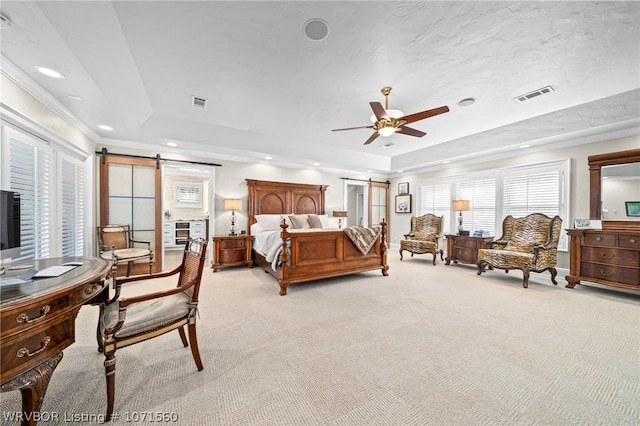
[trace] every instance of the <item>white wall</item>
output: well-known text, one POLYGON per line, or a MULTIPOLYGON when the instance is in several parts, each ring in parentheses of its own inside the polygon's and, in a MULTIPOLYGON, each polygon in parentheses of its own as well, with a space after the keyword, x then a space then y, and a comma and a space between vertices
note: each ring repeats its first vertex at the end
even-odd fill
MULTIPOLYGON (((587 157, 593 155, 640 148, 640 135, 611 140, 544 151, 528 152, 519 152, 513 157, 461 166, 444 166, 436 171, 412 174, 404 174, 391 180, 391 200, 397 193, 397 183, 402 182, 409 182, 410 191, 413 196, 413 212, 417 202, 418 183, 422 180, 441 177, 452 177, 464 174, 492 169, 526 165, 564 159, 571 159, 570 198, 570 218, 563 218, 563 228, 571 227, 575 218, 589 218, 589 199, 590 189, 588 163, 587 157)), ((403 236, 410 228, 410 215, 395 214, 393 208, 390 219, 390 244, 399 244, 403 236)), ((567 252, 559 252, 558 257, 558 267, 569 268, 569 258, 567 252)))

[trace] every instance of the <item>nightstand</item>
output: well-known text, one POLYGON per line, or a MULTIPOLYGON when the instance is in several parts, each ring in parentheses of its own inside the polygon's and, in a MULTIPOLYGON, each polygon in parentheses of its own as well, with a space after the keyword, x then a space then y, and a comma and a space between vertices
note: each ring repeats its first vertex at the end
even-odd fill
POLYGON ((211 265, 213 272, 217 272, 219 266, 232 266, 247 265, 251 268, 253 264, 251 257, 251 236, 247 235, 236 235, 232 236, 226 235, 212 236, 213 246, 213 260, 211 265))
POLYGON ((487 244, 493 240, 493 237, 483 237, 465 236, 448 234, 446 235, 447 243, 447 256, 445 259, 445 264, 449 265, 451 261, 458 263, 476 264, 477 258, 478 250, 486 248, 487 244))

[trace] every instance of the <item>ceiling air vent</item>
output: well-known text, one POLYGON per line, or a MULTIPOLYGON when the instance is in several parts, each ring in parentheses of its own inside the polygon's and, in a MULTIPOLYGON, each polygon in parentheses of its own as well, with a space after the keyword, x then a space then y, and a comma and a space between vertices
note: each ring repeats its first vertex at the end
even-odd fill
POLYGON ((195 109, 196 108, 206 109, 207 100, 206 99, 194 96, 192 96, 192 105, 195 109))
POLYGON ((553 87, 549 86, 548 86, 541 88, 523 95, 518 96, 514 98, 515 101, 522 102, 526 101, 539 96, 542 95, 550 93, 554 91, 553 87))

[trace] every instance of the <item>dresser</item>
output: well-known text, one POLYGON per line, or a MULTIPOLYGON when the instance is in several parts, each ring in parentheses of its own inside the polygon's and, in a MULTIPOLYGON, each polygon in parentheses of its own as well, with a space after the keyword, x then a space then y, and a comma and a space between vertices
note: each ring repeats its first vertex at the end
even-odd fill
POLYGON ((212 237, 213 245, 213 253, 212 269, 215 273, 220 266, 235 266, 244 265, 253 266, 253 262, 251 256, 251 236, 246 235, 220 235, 212 237))
POLYGON ((493 237, 481 237, 446 234, 447 244, 447 256, 445 259, 445 264, 449 265, 452 260, 456 263, 476 264, 477 258, 478 250, 486 248, 489 242, 493 241, 493 237))
MULTIPOLYGON (((20 284, 14 284, 3 286, 0 296, 0 316, 1 368, 0 377, 1 391, 22 390, 23 424, 35 424, 33 413, 39 411, 51 376, 63 356, 62 351, 75 341, 75 319, 82 304, 105 302, 108 297, 108 286, 105 279, 111 268, 110 264, 103 259, 91 257, 66 257, 45 259, 28 262, 37 270, 71 261, 82 262, 82 265, 57 277, 36 279, 20 284)), ((18 270, 9 270, 6 274, 8 278, 20 275, 24 271, 18 270)))
POLYGON ((583 229, 567 229, 570 239, 570 273, 565 278, 568 283, 566 287, 572 288, 584 280, 614 287, 635 290, 640 290, 640 231, 622 228, 604 228, 603 230, 583 229))

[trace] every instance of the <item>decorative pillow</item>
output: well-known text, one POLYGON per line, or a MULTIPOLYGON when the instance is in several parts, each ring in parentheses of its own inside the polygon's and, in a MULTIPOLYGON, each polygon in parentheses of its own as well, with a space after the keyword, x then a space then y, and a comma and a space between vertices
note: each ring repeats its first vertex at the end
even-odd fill
POLYGON ((306 214, 303 214, 299 215, 290 215, 289 218, 290 219, 294 229, 310 229, 310 226, 306 214))
POLYGON ((262 231, 280 230, 281 219, 281 215, 277 214, 264 214, 260 215, 256 215, 255 217, 258 223, 261 225, 262 231))
POLYGON ((309 224, 311 228, 323 228, 323 224, 319 216, 315 214, 308 214, 307 217, 309 224))

